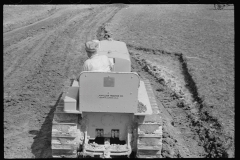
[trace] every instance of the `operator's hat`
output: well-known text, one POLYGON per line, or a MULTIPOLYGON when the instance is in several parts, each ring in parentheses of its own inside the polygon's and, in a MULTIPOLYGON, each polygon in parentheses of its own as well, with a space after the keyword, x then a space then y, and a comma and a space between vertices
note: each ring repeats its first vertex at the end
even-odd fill
POLYGON ((91 40, 93 41, 89 41, 85 43, 85 47, 86 51, 91 52, 96 52, 99 47, 99 41, 97 40, 91 40))

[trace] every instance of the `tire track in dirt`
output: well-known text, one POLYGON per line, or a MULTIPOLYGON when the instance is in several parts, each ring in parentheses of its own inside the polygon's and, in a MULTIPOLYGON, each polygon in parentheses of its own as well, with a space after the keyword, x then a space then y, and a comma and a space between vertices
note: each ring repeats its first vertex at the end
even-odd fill
MULTIPOLYGON (((7 22, 9 24, 5 25, 4 23, 3 30, 5 31, 3 31, 4 33, 11 32, 13 30, 18 29, 25 26, 34 25, 32 24, 37 23, 41 21, 45 20, 50 17, 52 16, 50 15, 52 15, 60 9, 55 6, 47 6, 47 12, 42 12, 42 14, 38 14, 34 16, 36 17, 32 17, 33 15, 30 16, 33 18, 27 19, 27 21, 22 21, 22 23, 20 19, 20 22, 18 18, 18 22, 13 24, 10 23, 10 24, 7 22)), ((25 8, 25 9, 29 9, 30 8, 31 10, 33 6, 29 6, 29 8, 25 8)), ((19 9, 17 8, 16 8, 17 10, 19 9)), ((8 18, 5 19, 8 20, 8 18)), ((11 18, 11 13, 10 16, 11 18)))
MULTIPOLYGON (((61 98, 61 92, 68 84, 72 68, 75 69, 75 74, 80 70, 76 64, 81 62, 73 60, 81 60, 83 63, 83 57, 85 57, 85 53, 81 54, 75 54, 79 51, 73 51, 77 48, 83 51, 83 48, 75 45, 83 44, 89 38, 96 34, 96 31, 101 24, 108 20, 109 17, 117 12, 120 8, 108 7, 104 6, 88 10, 83 15, 79 15, 82 11, 72 12, 69 17, 63 14, 60 18, 54 20, 47 25, 53 26, 40 39, 36 38, 32 43, 32 47, 28 48, 28 41, 24 42, 28 36, 28 35, 35 37, 43 33, 38 30, 44 21, 34 24, 36 28, 33 27, 31 33, 28 34, 24 28, 16 31, 16 34, 9 34, 4 36, 13 36, 10 38, 5 38, 5 50, 13 44, 15 46, 11 48, 18 47, 14 50, 17 54, 18 50, 25 47, 26 50, 25 55, 19 55, 19 59, 15 56, 16 64, 11 65, 9 70, 4 80, 4 132, 13 134, 5 137, 4 153, 5 157, 20 157, 25 158, 30 156, 32 151, 33 157, 51 157, 51 125, 56 102, 57 104, 60 96, 61 98), (20 147, 16 148, 13 144, 18 140, 20 147), (17 125, 16 123, 22 116, 21 124, 17 125), (23 143, 20 139, 30 139, 23 143), (20 40, 23 46, 18 46, 20 40), (15 113, 15 119, 10 113, 15 113), (23 112, 30 116, 22 115, 23 112), (24 151, 26 154, 21 153, 24 147, 24 151), (20 133, 26 133, 24 135, 20 133)), ((9 54, 5 55, 10 56, 11 49, 9 49, 9 54)))
MULTIPOLYGON (((4 60, 9 62, 7 63, 8 64, 4 63, 9 66, 4 67, 7 68, 5 72, 4 70, 4 78, 6 79, 8 78, 13 74, 17 72, 20 73, 22 72, 18 70, 22 69, 27 63, 28 63, 32 61, 32 57, 35 57, 33 58, 38 59, 38 56, 40 56, 40 55, 36 55, 40 49, 41 48, 48 37, 47 34, 41 34, 43 35, 39 35, 36 40, 34 38, 33 42, 35 43, 30 44, 32 43, 28 41, 26 42, 22 42, 23 46, 26 46, 22 48, 17 48, 17 52, 14 57, 12 56, 9 58, 7 60, 7 58, 4 60), (23 45, 27 43, 29 43, 29 45, 27 46, 23 45), (15 59, 14 60, 11 64, 11 59, 15 59), (39 37, 41 38, 38 38, 39 37)), ((13 52, 12 54, 14 54, 13 52)), ((32 65, 31 63, 30 65, 32 65)))
POLYGON ((56 27, 60 27, 64 25, 64 23, 68 21, 71 17, 77 14, 81 15, 87 12, 87 14, 90 10, 89 8, 85 9, 81 9, 77 10, 76 8, 71 10, 64 9, 60 10, 54 14, 42 20, 36 22, 36 23, 21 27, 11 31, 4 34, 4 46, 7 47, 10 45, 14 44, 14 42, 20 42, 20 40, 22 40, 30 36, 35 35, 38 33, 42 32, 46 32, 46 28, 47 30, 54 29, 55 31, 56 27))
MULTIPOLYGON (((6 54, 8 51, 9 50, 8 48, 11 48, 14 44, 14 40, 17 39, 21 39, 14 45, 18 47, 18 50, 16 51, 19 51, 21 46, 24 46, 23 53, 27 48, 28 47, 23 44, 28 43, 30 42, 25 42, 26 38, 31 37, 34 33, 34 36, 43 33, 45 37, 44 38, 42 42, 45 42, 45 39, 47 39, 47 36, 55 34, 56 33, 50 33, 56 30, 58 28, 60 29, 61 26, 65 26, 69 20, 70 16, 77 14, 89 12, 89 9, 82 9, 84 10, 76 11, 72 11, 72 13, 66 13, 66 15, 54 16, 55 17, 57 17, 55 19, 51 18, 50 20, 42 21, 37 24, 29 26, 25 26, 20 29, 15 30, 9 33, 5 34, 4 41, 5 44, 12 44, 11 47, 8 47, 8 45, 6 45, 6 54), (43 31, 42 29, 43 27, 43 31)), ((16 58, 14 61, 16 62, 12 64, 17 66, 13 68, 15 68, 19 67, 18 64, 22 64, 21 61, 22 60, 24 59, 25 60, 27 55, 25 54, 34 53, 28 50, 28 52, 23 55, 19 53, 16 53, 16 58), (17 56, 19 56, 20 54, 21 58, 17 56), (18 58, 20 59, 18 62, 18 58)), ((8 67, 8 68, 10 71, 6 70, 5 75, 6 75, 10 72, 11 72, 12 66, 8 67)), ((4 63, 12 63, 10 62, 14 59, 10 59, 12 60, 4 63)), ((39 44, 39 48, 42 47, 40 42, 39 44)), ((14 54, 12 53, 7 53, 9 54, 14 54)), ((15 57, 11 57, 11 58, 15 58, 15 57)))

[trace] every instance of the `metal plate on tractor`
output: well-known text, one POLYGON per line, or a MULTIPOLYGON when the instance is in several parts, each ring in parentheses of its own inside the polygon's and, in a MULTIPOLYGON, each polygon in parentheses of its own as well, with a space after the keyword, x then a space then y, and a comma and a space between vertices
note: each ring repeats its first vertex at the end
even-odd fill
POLYGON ((114 87, 115 78, 113 77, 104 77, 104 85, 102 86, 107 87, 114 87))
POLYGON ((103 112, 126 113, 137 113, 138 97, 138 89, 140 81, 139 77, 136 73, 132 72, 127 73, 123 72, 82 72, 80 76, 80 88, 79 92, 80 112, 103 112))

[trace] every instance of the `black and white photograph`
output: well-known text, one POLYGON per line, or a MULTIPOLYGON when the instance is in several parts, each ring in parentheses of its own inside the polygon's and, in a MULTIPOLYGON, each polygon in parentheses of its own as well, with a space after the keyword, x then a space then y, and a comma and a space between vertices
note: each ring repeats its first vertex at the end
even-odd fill
POLYGON ((175 4, 165 3, 157 0, 155 4, 141 4, 141 0, 129 0, 129 3, 117 3, 99 2, 99 4, 81 4, 81 0, 77 3, 63 4, 21 4, 21 0, 18 4, 3 4, 3 97, 4 105, 3 110, 4 158, 8 159, 39 158, 174 158, 235 158, 235 44, 235 21, 234 4, 224 4, 220 2, 216 4, 200 4, 202 1, 185 4, 175 4))

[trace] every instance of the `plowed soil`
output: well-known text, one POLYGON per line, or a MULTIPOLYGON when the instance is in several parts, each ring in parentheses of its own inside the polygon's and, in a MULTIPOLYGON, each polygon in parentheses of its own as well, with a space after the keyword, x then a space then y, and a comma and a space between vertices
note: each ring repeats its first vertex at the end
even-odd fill
POLYGON ((104 39, 108 37, 126 42, 132 57, 132 70, 149 79, 151 83, 156 96, 163 121, 163 142, 162 157, 234 157, 234 92, 234 16, 230 6, 224 10, 214 10, 213 5, 135 5, 131 6, 121 5, 34 5, 9 6, 5 5, 3 17, 4 59, 4 158, 51 158, 51 126, 54 111, 62 93, 79 74, 83 63, 87 58, 84 48, 84 42, 94 39, 104 39))
MULTIPOLYGON (((4 126, 4 158, 29 158, 33 157, 40 158, 44 158, 51 157, 51 126, 55 105, 65 88, 69 86, 70 80, 80 73, 82 64, 87 58, 84 48, 84 42, 92 39, 96 39, 97 31, 100 26, 111 18, 120 8, 112 6, 80 6, 51 6, 56 8, 54 14, 48 15, 40 20, 36 20, 32 19, 34 13, 37 18, 39 14, 35 12, 36 8, 30 12, 29 6, 4 6, 4 21, 12 22, 15 18, 15 7, 18 11, 22 11, 24 16, 19 16, 18 20, 23 22, 31 19, 32 24, 21 23, 22 25, 17 28, 4 33, 4 126), (24 14, 25 9, 28 13, 24 14), (8 9, 12 11, 7 13, 8 9), (25 15, 31 15, 30 18, 25 15), (7 20, 12 17, 13 20, 7 20)), ((39 6, 39 10, 46 9, 39 6)), ((16 26, 14 23, 12 26, 16 26)))

